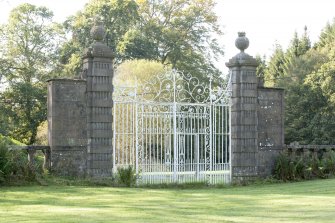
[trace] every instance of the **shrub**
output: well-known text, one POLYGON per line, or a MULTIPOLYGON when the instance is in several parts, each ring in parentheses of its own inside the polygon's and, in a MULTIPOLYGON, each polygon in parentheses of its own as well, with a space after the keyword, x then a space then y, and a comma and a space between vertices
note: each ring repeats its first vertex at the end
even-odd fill
POLYGON ((321 163, 321 164, 323 168, 324 174, 326 174, 328 176, 334 176, 335 174, 335 151, 329 151, 325 153, 324 154, 322 158, 321 163))
POLYGON ((303 179, 322 178, 327 178, 335 175, 335 151, 329 151, 331 152, 324 153, 321 159, 315 154, 305 153, 304 155, 298 156, 285 153, 280 154, 277 159, 275 165, 274 174, 275 178, 280 180, 287 181, 299 180, 303 179))
POLYGON ((277 179, 283 180, 285 181, 290 179, 290 161, 291 163, 290 157, 285 154, 280 154, 277 158, 275 165, 274 174, 277 179))
POLYGON ((4 142, 0 141, 0 183, 4 183, 8 177, 11 171, 11 164, 9 160, 8 151, 8 150, 4 142))
POLYGON ((285 153, 281 153, 278 157, 275 164, 275 168, 274 172, 277 179, 285 181, 297 180, 303 178, 305 169, 303 157, 291 156, 285 153))
POLYGON ((310 164, 311 162, 310 166, 312 173, 312 177, 317 178, 324 178, 326 177, 324 173, 324 169, 320 160, 318 157, 319 156, 313 155, 310 159, 310 164))
POLYGON ((0 135, 0 183, 3 183, 7 181, 13 170, 13 163, 11 157, 11 155, 8 149, 8 146, 14 144, 12 140, 8 137, 3 137, 5 136, 0 135))
POLYGON ((34 181, 36 178, 36 174, 41 173, 41 164, 37 163, 36 165, 32 165, 32 164, 28 162, 27 156, 27 152, 23 150, 9 150, 9 145, 23 145, 16 141, 9 138, 10 137, 5 137, 0 135, 0 184, 25 181, 34 181))
POLYGON ((134 168, 131 166, 126 167, 128 168, 118 168, 117 171, 117 181, 119 185, 124 186, 130 187, 135 185, 136 181, 136 176, 134 168))

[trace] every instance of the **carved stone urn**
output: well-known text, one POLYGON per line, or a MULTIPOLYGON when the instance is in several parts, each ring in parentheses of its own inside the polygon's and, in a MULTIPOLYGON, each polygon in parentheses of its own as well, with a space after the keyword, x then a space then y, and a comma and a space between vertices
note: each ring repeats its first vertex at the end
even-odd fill
POLYGON ((245 32, 238 32, 238 37, 235 42, 235 46, 243 52, 244 52, 244 50, 248 48, 249 44, 249 40, 248 39, 245 35, 245 32))

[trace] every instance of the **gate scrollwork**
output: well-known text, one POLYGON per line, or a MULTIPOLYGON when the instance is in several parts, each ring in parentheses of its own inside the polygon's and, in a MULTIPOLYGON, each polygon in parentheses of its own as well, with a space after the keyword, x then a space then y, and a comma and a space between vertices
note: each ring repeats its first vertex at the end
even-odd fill
POLYGON ((138 93, 140 100, 146 101, 148 102, 152 101, 159 102, 172 102, 195 103, 206 103, 212 101, 216 103, 224 103, 227 101, 225 99, 228 95, 227 89, 227 85, 224 77, 220 77, 221 79, 216 87, 212 87, 212 78, 210 75, 202 80, 189 74, 185 74, 176 70, 171 70, 156 76, 149 80, 141 82, 143 83, 138 88, 138 93))

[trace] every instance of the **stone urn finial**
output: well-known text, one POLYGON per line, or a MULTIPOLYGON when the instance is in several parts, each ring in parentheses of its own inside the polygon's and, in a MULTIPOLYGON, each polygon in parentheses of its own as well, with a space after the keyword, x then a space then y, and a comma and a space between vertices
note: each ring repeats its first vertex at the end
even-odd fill
POLYGON ((235 46, 242 52, 240 52, 232 58, 226 64, 226 66, 230 68, 234 67, 243 66, 248 66, 257 67, 259 63, 251 56, 244 52, 244 50, 248 48, 249 44, 249 41, 247 37, 246 36, 245 32, 238 32, 238 36, 236 40, 235 41, 235 46))
POLYGON ((113 59, 114 58, 113 51, 109 48, 107 44, 103 42, 103 41, 105 37, 105 29, 102 22, 101 21, 98 17, 95 17, 94 22, 94 24, 90 31, 90 34, 94 41, 91 44, 89 48, 87 48, 83 57, 84 58, 100 57, 101 58, 109 58, 113 59))
POLYGON ((239 50, 240 48, 241 52, 245 52, 243 51, 248 48, 249 44, 249 40, 248 39, 245 35, 246 35, 245 32, 238 32, 238 37, 235 41, 235 45, 239 50))
POLYGON ((100 42, 104 39, 105 35, 105 28, 104 28, 102 23, 100 19, 97 16, 94 20, 94 24, 90 31, 91 36, 95 41, 100 42))

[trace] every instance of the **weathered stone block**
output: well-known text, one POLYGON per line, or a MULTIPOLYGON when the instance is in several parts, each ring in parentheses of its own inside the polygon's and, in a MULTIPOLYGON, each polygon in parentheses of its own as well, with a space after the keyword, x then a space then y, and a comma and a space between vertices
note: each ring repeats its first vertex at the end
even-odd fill
POLYGON ((257 138, 258 134, 257 135, 257 131, 242 131, 244 130, 238 131, 234 130, 234 132, 231 132, 231 137, 234 138, 245 139, 249 138, 253 139, 257 138))
POLYGON ((53 108, 49 114, 47 115, 56 117, 58 116, 62 118, 68 119, 78 117, 86 117, 86 105, 85 101, 75 101, 71 102, 67 101, 59 101, 53 103, 53 108))
POLYGON ((94 146, 92 145, 88 147, 88 152, 91 153, 112 153, 113 150, 112 145, 102 145, 94 146))
POLYGON ((92 137, 97 138, 108 138, 113 137, 113 133, 112 130, 108 131, 109 130, 96 130, 92 131, 92 137))
POLYGON ((112 83, 101 84, 97 84, 93 83, 87 86, 87 88, 88 91, 111 91, 113 90, 113 86, 112 83))
POLYGON ((56 175, 69 176, 77 176, 84 177, 86 174, 86 170, 87 166, 86 161, 87 158, 86 147, 73 147, 69 146, 71 147, 62 147, 63 150, 52 148, 53 149, 51 155, 51 164, 52 172, 56 174, 56 175))
POLYGON ((254 89, 242 89, 240 92, 240 97, 255 97, 257 95, 257 91, 256 88, 254 89))
POLYGON ((235 103, 233 103, 231 109, 234 111, 241 111, 245 110, 247 111, 251 110, 256 111, 257 107, 257 104, 256 103, 252 104, 249 104, 243 103, 241 100, 240 103, 236 103, 236 100, 234 101, 235 103))
POLYGON ((260 151, 258 154, 258 161, 259 175, 262 176, 269 176, 272 174, 273 174, 276 159, 282 150, 283 149, 280 149, 276 150, 260 151))
POLYGON ((244 167, 238 166, 233 166, 232 169, 233 180, 234 182, 239 181, 243 181, 252 179, 258 176, 258 168, 255 166, 242 166, 244 167))
POLYGON ((66 137, 58 136, 52 136, 52 143, 53 141, 51 148, 52 149, 59 146, 86 146, 87 142, 87 139, 85 138, 78 138, 76 137, 72 138, 65 136, 66 137))
POLYGON ((242 72, 240 80, 240 83, 256 83, 254 84, 258 83, 258 81, 256 75, 252 72, 253 73, 242 72))
POLYGON ((242 167, 243 166, 257 166, 257 153, 255 152, 244 152, 244 151, 239 153, 237 152, 232 152, 232 163, 236 166, 242 167))
POLYGON ((112 169, 113 165, 112 167, 113 161, 111 160, 105 161, 95 160, 91 160, 91 165, 89 166, 93 169, 112 169))

